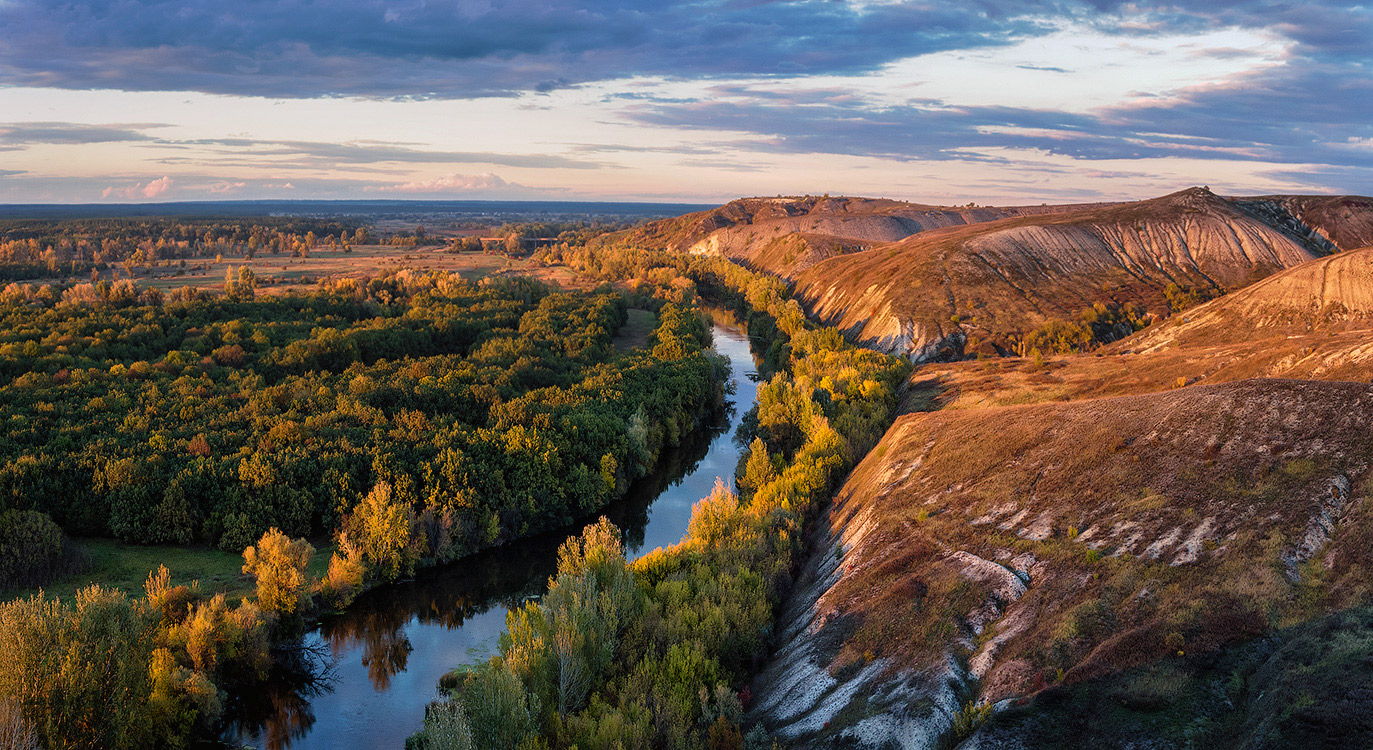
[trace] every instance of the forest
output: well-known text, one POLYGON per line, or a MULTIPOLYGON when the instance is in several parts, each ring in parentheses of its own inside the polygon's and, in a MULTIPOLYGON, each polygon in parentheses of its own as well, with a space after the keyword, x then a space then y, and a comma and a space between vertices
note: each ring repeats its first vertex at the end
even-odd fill
POLYGON ((0 660, 21 666, 0 679, 0 705, 41 747, 180 746, 213 733, 228 691, 263 680, 282 647, 316 614, 344 607, 363 590, 499 544, 591 519, 722 403, 727 362, 711 354, 703 305, 744 324, 767 377, 737 439, 748 445, 734 481, 698 502, 682 542, 627 563, 619 530, 603 520, 565 544, 545 595, 513 611, 497 657, 458 674, 409 744, 430 750, 454 747, 771 747, 765 731, 745 724, 748 678, 772 647, 772 623, 803 552, 803 532, 847 470, 875 444, 893 417, 906 362, 847 344, 838 333, 810 323, 783 283, 722 260, 622 247, 593 240, 542 248, 537 257, 605 283, 590 292, 558 292, 519 276, 471 282, 454 275, 408 271, 323 282, 311 293, 258 298, 250 276, 231 275, 221 296, 192 289, 165 296, 122 282, 39 288, 11 285, 0 302, 0 550, 4 587, 32 586, 85 565, 79 540, 92 535, 141 544, 210 545, 243 555, 243 572, 256 581, 256 596, 235 605, 211 591, 172 583, 166 568, 151 573, 141 596, 92 585, 71 601, 36 595, 0 604, 0 660), (644 348, 620 352, 610 343, 632 306, 654 311, 655 328, 644 348), (80 674, 115 674, 117 690, 87 691, 80 674), (317 546, 327 546, 328 567, 312 566, 317 546))
POLYGON ((361 589, 510 540, 565 526, 591 516, 653 466, 661 449, 681 441, 722 399, 726 362, 708 353, 709 330, 697 308, 653 297, 637 300, 657 310, 648 347, 621 353, 610 341, 627 316, 627 297, 606 287, 590 292, 556 292, 522 277, 472 283, 452 274, 402 272, 367 280, 324 283, 313 294, 255 299, 249 294, 159 296, 118 293, 107 285, 93 295, 9 295, 0 300, 0 551, 0 587, 32 586, 81 564, 80 549, 65 534, 111 536, 133 543, 207 544, 244 554, 244 571, 257 581, 257 600, 232 607, 221 594, 170 584, 166 570, 150 575, 143 597, 91 586, 71 601, 37 595, 0 604, 0 663, 18 666, 0 679, 0 709, 17 713, 46 747, 179 746, 208 731, 221 711, 225 686, 264 678, 274 642, 297 631, 309 613, 345 606, 361 589), (334 543, 327 573, 314 581, 306 571, 315 549, 306 538, 334 543), (84 685, 82 675, 115 674, 111 691, 84 685))
POLYGON ((762 726, 745 726, 749 677, 769 652, 775 611, 790 588, 803 546, 803 532, 848 469, 877 442, 895 412, 897 390, 910 370, 903 360, 847 344, 837 332, 809 323, 782 283, 722 260, 594 244, 572 249, 552 248, 545 257, 601 279, 627 279, 644 294, 693 292, 743 318, 771 376, 760 388, 756 410, 744 423, 750 447, 736 473, 737 493, 720 486, 696 505, 683 541, 627 563, 618 531, 604 519, 564 545, 544 597, 510 614, 498 657, 457 673, 449 698, 430 707, 424 729, 408 740, 410 750, 498 747, 535 748, 769 748, 774 744, 762 726))

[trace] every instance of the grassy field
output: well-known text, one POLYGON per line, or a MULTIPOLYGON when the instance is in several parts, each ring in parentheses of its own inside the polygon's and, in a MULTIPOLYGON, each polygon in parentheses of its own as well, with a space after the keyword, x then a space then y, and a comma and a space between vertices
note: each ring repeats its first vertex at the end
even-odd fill
POLYGON ((639 309, 629 309, 628 314, 628 321, 617 333, 614 339, 614 346, 620 351, 629 351, 646 345, 651 333, 657 325, 656 317, 651 311, 639 309))
MULTIPOLYGON (((149 546, 129 545, 116 540, 97 538, 75 539, 89 555, 90 567, 84 572, 56 580, 41 588, 48 594, 68 598, 92 583, 123 590, 134 596, 142 594, 145 580, 160 565, 166 565, 170 571, 173 584, 189 584, 198 580, 203 593, 223 592, 231 602, 252 594, 254 587, 253 579, 241 573, 243 558, 211 547, 190 546, 186 547, 161 545, 149 546)), ((326 572, 331 548, 318 549, 310 564, 311 574, 319 578, 326 572)), ((37 589, 3 592, 0 596, 7 599, 37 594, 37 589)))

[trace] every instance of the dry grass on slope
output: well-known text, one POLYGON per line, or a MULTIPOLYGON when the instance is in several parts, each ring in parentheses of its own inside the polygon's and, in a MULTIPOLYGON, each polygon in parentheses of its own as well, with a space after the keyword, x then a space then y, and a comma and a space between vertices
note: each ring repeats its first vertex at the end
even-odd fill
POLYGON ((1073 682, 1177 652, 1204 651, 1328 609, 1368 600, 1373 566, 1373 510, 1364 495, 1373 423, 1373 387, 1350 383, 1257 380, 1140 396, 1016 407, 914 414, 902 417, 850 477, 834 504, 829 523, 839 530, 859 519, 874 526, 846 556, 842 576, 817 605, 831 619, 853 622, 830 667, 833 671, 884 656, 910 668, 928 666, 950 650, 970 656, 974 674, 983 679, 984 698, 1024 695, 1059 679, 1073 682), (1334 529, 1334 541, 1324 544, 1322 518, 1334 529), (1026 586, 1015 588, 1009 570, 1026 586))
POLYGON ((1273 275, 1259 282, 1192 309, 1113 348, 1146 351, 1171 346, 1194 347, 1246 341, 1264 335, 1294 336, 1373 328, 1373 246, 1317 259, 1273 275))
POLYGON ((911 394, 915 400, 934 399, 941 408, 979 408, 1163 391, 1201 383, 1220 383, 1259 377, 1277 377, 1368 382, 1373 376, 1373 247, 1310 261, 1173 317, 1096 352, 1052 358, 1039 365, 1027 359, 997 359, 928 365, 913 373, 911 394))

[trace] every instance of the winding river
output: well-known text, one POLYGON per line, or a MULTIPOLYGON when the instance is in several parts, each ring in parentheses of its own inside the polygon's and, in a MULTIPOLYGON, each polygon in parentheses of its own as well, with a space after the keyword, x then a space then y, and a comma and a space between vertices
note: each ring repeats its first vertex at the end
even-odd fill
MULTIPOLYGON (((508 611, 541 592, 556 567, 556 550, 572 529, 496 548, 420 574, 417 580, 368 592, 341 615, 331 617, 304 637, 306 649, 297 663, 280 669, 268 685, 249 694, 231 695, 227 713, 236 719, 226 733, 230 745, 272 749, 311 750, 330 748, 402 748, 405 738, 420 728, 427 703, 438 697, 437 680, 453 667, 483 660, 496 652, 508 611)), ((731 360, 734 391, 731 408, 712 425, 662 457, 656 472, 636 482, 626 496, 605 512, 626 533, 626 549, 631 558, 679 541, 686 529, 693 504, 712 490, 718 476, 729 483, 743 449, 732 439, 742 417, 755 402, 757 369, 744 332, 717 323, 713 328, 714 350, 731 360)))

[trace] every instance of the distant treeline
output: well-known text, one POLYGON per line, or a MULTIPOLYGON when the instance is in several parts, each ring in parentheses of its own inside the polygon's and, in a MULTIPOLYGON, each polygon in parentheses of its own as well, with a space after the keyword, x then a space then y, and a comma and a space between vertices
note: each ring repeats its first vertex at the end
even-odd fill
POLYGON ((151 265, 172 260, 231 254, 253 255, 258 252, 305 254, 320 246, 337 248, 374 241, 369 229, 355 221, 267 217, 250 221, 240 220, 172 218, 38 219, 0 219, 0 280, 15 280, 57 276, 78 276, 116 264, 151 265))

